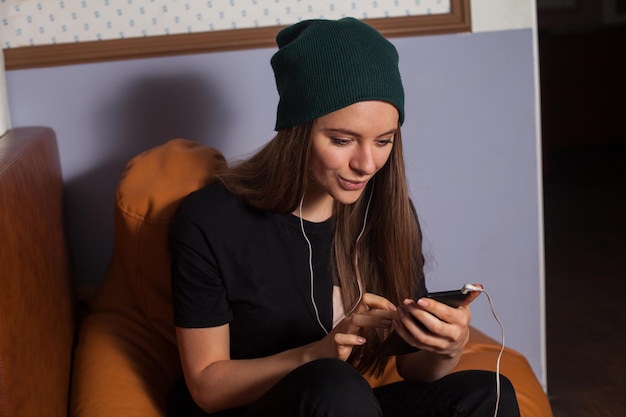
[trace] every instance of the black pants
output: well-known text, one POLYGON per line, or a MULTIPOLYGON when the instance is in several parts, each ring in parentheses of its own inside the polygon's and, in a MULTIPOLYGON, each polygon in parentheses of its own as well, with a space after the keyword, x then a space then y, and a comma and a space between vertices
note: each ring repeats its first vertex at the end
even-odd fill
MULTIPOLYGON (((274 386, 260 399, 248 407, 211 414, 211 417, 361 417, 493 417, 496 403, 496 379, 494 373, 485 371, 465 371, 451 374, 433 383, 415 384, 400 382, 373 389, 350 364, 334 359, 324 359, 309 363, 294 370, 274 386)), ((509 380, 501 375, 501 393, 498 417, 516 417, 520 414, 514 390, 509 380)), ((207 416, 194 405, 188 403, 189 399, 180 401, 180 396, 178 402, 170 405, 170 416, 207 416)))

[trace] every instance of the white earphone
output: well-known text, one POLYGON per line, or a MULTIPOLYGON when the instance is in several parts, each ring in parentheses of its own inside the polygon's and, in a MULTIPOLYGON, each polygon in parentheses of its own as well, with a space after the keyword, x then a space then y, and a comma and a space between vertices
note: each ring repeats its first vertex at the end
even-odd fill
POLYGON ((461 291, 463 294, 467 294, 468 292, 473 291, 483 292, 483 289, 479 287, 475 286, 471 284, 466 284, 462 287, 461 291))

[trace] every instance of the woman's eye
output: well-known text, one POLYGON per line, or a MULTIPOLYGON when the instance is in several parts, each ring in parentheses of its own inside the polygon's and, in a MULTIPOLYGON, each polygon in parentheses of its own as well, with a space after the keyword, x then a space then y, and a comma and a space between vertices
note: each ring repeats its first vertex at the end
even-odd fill
POLYGON ((347 139, 335 138, 331 138, 332 142, 337 145, 344 146, 349 144, 351 140, 347 139))
POLYGON ((380 139, 376 142, 381 146, 385 146, 386 145, 393 144, 393 140, 391 139, 380 139))

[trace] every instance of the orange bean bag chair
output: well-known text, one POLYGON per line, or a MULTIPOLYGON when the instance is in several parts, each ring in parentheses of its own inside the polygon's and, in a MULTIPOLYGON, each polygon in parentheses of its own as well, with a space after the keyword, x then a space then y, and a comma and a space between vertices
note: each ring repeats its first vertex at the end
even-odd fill
MULTIPOLYGON (((182 373, 177 350, 170 297, 170 269, 167 236, 170 220, 182 198, 208 183, 214 170, 226 163, 220 151, 185 139, 175 139, 136 156, 128 164, 117 187, 114 218, 114 250, 107 274, 90 307, 90 311, 81 324, 75 353, 70 402, 70 417, 164 417, 166 413, 166 398, 171 386, 182 373)), ((546 395, 525 358, 511 349, 506 349, 500 369, 512 382, 516 389, 523 417, 552 417, 546 395)), ((494 369, 500 347, 497 342, 474 330, 458 369, 494 369)), ((374 386, 400 379, 392 362, 383 376, 369 381, 374 386)))

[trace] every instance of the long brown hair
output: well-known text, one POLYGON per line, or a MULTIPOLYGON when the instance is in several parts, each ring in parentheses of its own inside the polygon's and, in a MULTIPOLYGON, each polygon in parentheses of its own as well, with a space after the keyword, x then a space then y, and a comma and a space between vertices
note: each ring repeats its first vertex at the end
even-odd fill
MULTIPOLYGON (((333 272, 340 283, 345 311, 350 312, 359 299, 359 278, 362 290, 380 295, 396 304, 413 295, 419 282, 423 279, 423 258, 421 248, 421 236, 417 220, 409 199, 402 147, 401 133, 398 128, 389 159, 369 183, 359 200, 353 204, 346 205, 335 202, 333 212, 335 223, 331 256, 333 272), (362 235, 357 241, 367 212, 367 223, 362 235)), ((297 207, 307 188, 311 147, 310 138, 314 122, 282 130, 266 145, 250 158, 236 164, 216 176, 233 193, 251 205, 260 209, 283 214, 292 213, 297 207)), ((381 374, 388 360, 375 354, 378 348, 389 331, 373 330, 364 335, 368 339, 367 347, 355 347, 349 360, 363 373, 370 372, 375 375, 381 374)))

